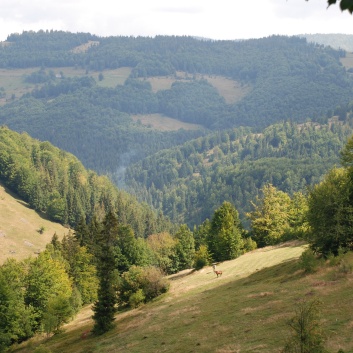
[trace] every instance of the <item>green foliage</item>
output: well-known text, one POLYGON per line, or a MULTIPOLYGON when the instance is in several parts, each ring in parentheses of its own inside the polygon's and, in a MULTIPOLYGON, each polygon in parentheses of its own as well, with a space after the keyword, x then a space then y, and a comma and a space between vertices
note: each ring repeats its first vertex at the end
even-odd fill
POLYGON ((149 247, 151 248, 154 255, 154 264, 165 273, 173 273, 177 271, 177 265, 175 262, 175 253, 176 239, 172 237, 169 233, 163 232, 165 233, 158 233, 150 235, 146 240, 149 247))
POLYGON ((257 248, 257 244, 255 240, 254 240, 250 237, 245 237, 244 240, 244 251, 247 252, 254 250, 257 248))
POLYGON ((169 288, 169 284, 167 280, 160 269, 152 266, 148 267, 141 267, 133 265, 129 270, 122 275, 122 279, 120 285, 119 284, 120 299, 123 303, 131 305, 131 300, 134 305, 142 303, 142 297, 144 302, 150 301, 163 293, 167 292, 169 288))
POLYGON ((211 262, 211 256, 208 251, 208 249, 206 245, 200 245, 199 249, 195 252, 194 261, 194 266, 196 270, 199 270, 205 266, 209 265, 211 262))
POLYGON ((307 302, 303 301, 298 304, 295 315, 288 323, 293 333, 291 339, 289 339, 282 351, 284 353, 323 353, 327 352, 324 346, 324 342, 325 342, 320 323, 320 307, 321 303, 318 301, 307 302))
POLYGON ((311 230, 308 240, 311 246, 311 248, 327 257, 330 253, 337 255, 341 248, 348 249, 352 248, 352 237, 351 230, 353 223, 353 209, 350 200, 350 181, 349 176, 346 170, 342 168, 338 169, 334 168, 325 177, 323 181, 313 187, 309 194, 308 203, 309 207, 308 212, 308 220, 311 230))
POLYGON ((20 342, 31 337, 35 331, 36 321, 37 317, 32 306, 26 306, 24 302, 24 294, 22 286, 23 284, 23 277, 21 265, 14 261, 10 260, 0 267, 0 341, 0 352, 4 352, 9 345, 15 342, 20 342), (13 271, 20 271, 17 273, 13 271))
POLYGON ((41 69, 41 70, 34 72, 26 76, 25 75, 24 81, 28 83, 39 84, 47 82, 53 79, 55 79, 55 76, 53 72, 51 71, 48 75, 45 70, 41 69))
POLYGON ((88 252, 86 247, 80 246, 74 237, 70 234, 62 238, 61 247, 61 251, 62 255, 69 265, 68 273, 73 282, 74 289, 78 290, 80 296, 80 300, 84 304, 88 304, 94 302, 97 298, 98 281, 96 268, 94 265, 94 255, 88 252))
POLYGON ((158 216, 146 205, 139 204, 135 198, 125 192, 117 189, 107 177, 99 176, 92 171, 86 170, 76 157, 55 147, 47 142, 40 142, 31 138, 26 134, 18 134, 5 127, 0 127, 0 177, 11 190, 15 192, 35 210, 45 212, 51 219, 65 224, 76 225, 84 219, 92 219, 96 213, 104 217, 105 211, 111 208, 117 209, 118 219, 124 223, 129 223, 137 236, 145 237, 150 230, 152 232, 157 229, 169 229, 173 226, 162 216, 158 216))
POLYGON ((138 289, 138 290, 130 295, 129 300, 129 306, 133 308, 137 308, 139 306, 144 303, 145 299, 146 299, 144 293, 142 289, 138 289))
POLYGON ((117 306, 118 300, 116 290, 116 271, 117 263, 114 254, 114 245, 118 232, 118 222, 116 216, 111 211, 108 212, 103 221, 103 227, 100 236, 100 241, 97 254, 98 260, 97 268, 99 281, 98 298, 94 305, 93 309, 94 313, 93 317, 94 321, 94 325, 93 332, 98 335, 102 334, 110 330, 114 327, 114 317, 117 310, 117 306))
MULTIPOLYGON (((128 190, 143 200, 150 203, 156 208, 162 208, 164 214, 176 222, 185 223, 190 227, 202 223, 206 218, 210 219, 214 211, 227 199, 236 206, 244 225, 248 225, 245 214, 252 211, 250 202, 254 202, 264 186, 270 183, 278 190, 291 195, 292 203, 288 220, 290 227, 286 238, 302 238, 308 227, 305 216, 307 187, 319 182, 328 169, 339 162, 339 154, 347 139, 353 133, 351 117, 346 123, 342 124, 333 121, 331 125, 311 123, 301 125, 287 122, 270 126, 258 134, 251 133, 248 129, 236 129, 219 132, 188 142, 177 148, 165 150, 127 168, 128 190), (192 167, 186 174, 182 166, 188 164, 192 167), (222 154, 214 155, 217 146, 222 154)), ((195 232, 196 246, 198 236, 195 232)))
POLYGON ((46 227, 42 226, 38 229, 38 233, 41 234, 43 234, 45 230, 45 228, 46 227))
POLYGON ((191 123, 195 123, 200 124, 206 127, 210 127, 215 124, 214 120, 214 116, 216 113, 221 115, 226 106, 223 98, 219 94, 215 88, 205 80, 200 81, 184 82, 174 82, 171 89, 158 92, 158 99, 160 103, 160 112, 167 116, 191 123))
POLYGON ((195 251, 194 238, 193 234, 185 224, 180 226, 179 230, 176 232, 175 237, 177 241, 176 248, 176 255, 178 259, 178 270, 183 270, 189 268, 191 268, 193 264, 195 251))
POLYGON ((49 299, 43 316, 43 324, 45 332, 49 335, 51 333, 59 333, 61 326, 69 320, 73 313, 72 307, 69 299, 65 296, 58 296, 49 299))
POLYGON ((237 257, 241 254, 243 247, 243 241, 242 234, 243 230, 240 222, 238 212, 232 204, 228 202, 224 202, 220 208, 216 210, 213 217, 212 216, 210 231, 208 239, 208 247, 214 261, 223 261, 233 259, 237 257))
POLYGON ((319 256, 315 255, 313 251, 309 248, 310 249, 305 250, 300 257, 300 261, 299 263, 301 268, 307 273, 315 273, 322 263, 318 257, 319 256))
POLYGON ((42 317, 47 307, 49 301, 54 297, 60 296, 68 300, 71 296, 72 290, 72 283, 65 269, 65 265, 61 259, 56 259, 52 257, 48 250, 45 251, 40 253, 38 257, 30 262, 28 272, 25 279, 26 292, 25 293, 25 304, 33 306, 37 313, 42 317))
POLYGON ((261 189, 263 195, 260 199, 258 196, 253 206, 254 210, 247 215, 251 221, 251 226, 254 237, 257 243, 261 246, 277 244, 282 241, 284 235, 290 227, 288 218, 289 216, 291 198, 285 193, 276 189, 273 185, 269 184, 261 189))
MULTIPOLYGON (((238 126, 263 127, 275 122, 289 120, 304 122, 308 118, 323 116, 329 109, 349 102, 351 95, 351 78, 339 61, 344 51, 307 43, 304 38, 279 36, 243 41, 201 41, 191 37, 174 37, 158 36, 154 38, 111 37, 99 38, 88 33, 67 33, 60 31, 40 31, 9 35, 8 40, 11 44, 0 48, 0 67, 6 68, 43 67, 78 67, 103 73, 105 69, 124 67, 132 68, 131 76, 125 84, 112 88, 99 87, 92 77, 70 78, 63 77, 59 80, 52 80, 25 97, 5 105, 0 111, 0 123, 18 131, 26 131, 34 137, 46 140, 78 156, 86 166, 99 172, 109 172, 121 182, 121 174, 114 176, 119 166, 123 170, 126 166, 160 150, 172 147, 205 133, 200 131, 196 132, 180 131, 167 133, 155 131, 134 123, 127 114, 163 113, 188 122, 199 122, 213 131, 238 126), (233 104, 226 104, 216 89, 206 81, 212 74, 227 77, 247 86, 247 96, 233 104), (140 79, 151 76, 174 75, 176 81, 170 89, 154 93, 149 83, 140 79), (86 51, 78 52, 71 49, 90 40, 100 42, 86 51), (178 71, 187 72, 187 79, 178 79, 178 71)), ((43 73, 35 73, 33 79, 43 79, 43 73)), ((189 169, 189 165, 183 164, 183 172, 189 169)), ((274 146, 279 137, 275 136, 272 141, 274 146)))

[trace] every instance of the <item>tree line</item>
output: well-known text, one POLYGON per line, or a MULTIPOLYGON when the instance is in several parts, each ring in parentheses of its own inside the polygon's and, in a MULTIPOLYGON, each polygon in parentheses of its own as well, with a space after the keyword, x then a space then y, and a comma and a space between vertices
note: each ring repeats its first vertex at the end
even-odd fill
MULTIPOLYGON (((263 187, 246 215, 250 222, 249 231, 243 226, 236 208, 230 201, 224 201, 211 216, 192 230, 185 224, 176 226, 173 233, 166 231, 151 231, 147 237, 141 237, 134 232, 134 218, 121 220, 119 211, 111 207, 102 214, 101 209, 89 219, 83 216, 75 226, 74 234, 70 232, 60 241, 55 233, 51 242, 38 257, 18 262, 9 258, 0 268, 0 312, 3 318, 0 322, 1 351, 5 350, 10 344, 23 341, 40 331, 55 333, 85 304, 94 303, 94 334, 101 334, 114 327, 114 318, 118 308, 135 307, 167 291, 169 286, 163 275, 190 268, 199 269, 209 264, 233 259, 259 246, 274 245, 290 239, 305 239, 316 254, 326 257, 353 250, 352 227, 352 192, 353 138, 351 136, 339 154, 342 167, 331 169, 320 183, 311 186, 308 193, 287 194, 268 183, 263 187)), ((11 142, 30 145, 29 136, 11 142)), ((72 179, 73 187, 81 190, 77 180, 72 179)), ((3 128, 8 136, 10 130, 3 128)))
POLYGON ((91 170, 87 170, 77 158, 71 154, 55 147, 48 142, 41 142, 32 138, 27 133, 19 134, 5 127, 0 127, 0 178, 9 189, 15 192, 35 210, 46 214, 49 219, 73 227, 83 218, 89 220, 95 215, 103 216, 108 209, 117 210, 119 221, 126 222, 128 219, 138 237, 145 237, 155 231, 171 230, 173 226, 161 213, 159 215, 146 204, 141 204, 133 197, 124 191, 119 189, 105 176, 100 176, 91 170))
POLYGON ((352 121, 349 114, 344 113, 345 120, 334 119, 322 124, 311 122, 300 124, 285 122, 269 126, 260 133, 255 133, 246 128, 232 129, 211 134, 188 142, 179 147, 162 151, 128 167, 126 173, 128 190, 142 200, 161 210, 174 221, 185 222, 191 227, 210 217, 212 213, 225 200, 232 202, 237 208, 244 223, 249 224, 244 214, 250 211, 250 202, 254 200, 263 186, 268 183, 291 195, 299 191, 304 192, 308 186, 319 182, 328 169, 339 162, 339 153, 352 132, 352 121))

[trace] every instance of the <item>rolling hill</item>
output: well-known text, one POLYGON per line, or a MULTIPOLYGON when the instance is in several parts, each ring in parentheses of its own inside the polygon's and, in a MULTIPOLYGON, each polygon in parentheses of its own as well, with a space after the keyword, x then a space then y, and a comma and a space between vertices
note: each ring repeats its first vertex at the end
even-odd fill
POLYGON ((260 129, 279 121, 305 122, 309 119, 321 118, 339 105, 347 104, 352 96, 352 77, 340 61, 346 58, 346 51, 307 42, 305 38, 276 36, 253 40, 237 41, 200 41, 191 37, 178 37, 158 36, 154 38, 135 38, 119 37, 99 38, 88 33, 68 33, 60 31, 39 31, 8 35, 6 44, 0 47, 0 74, 2 78, 0 122, 19 132, 25 131, 35 138, 49 141, 59 147, 76 155, 86 167, 101 173, 108 173, 124 186, 124 171, 127 166, 161 150, 173 147, 200 136, 216 131, 244 126, 260 129), (161 129, 162 125, 169 123, 172 118, 180 130, 161 129), (156 116, 162 119, 156 124, 156 116))
MULTIPOLYGON (((291 332, 287 321, 295 315, 299 302, 320 299, 322 318, 320 324, 328 339, 326 345, 330 352, 337 352, 340 348, 345 352, 353 352, 351 292, 352 272, 345 272, 340 265, 333 266, 325 265, 316 273, 307 275, 299 268, 298 259, 305 246, 299 243, 290 243, 281 246, 259 249, 233 260, 219 264, 218 269, 223 269, 223 276, 217 278, 210 267, 194 272, 188 270, 170 277, 171 283, 171 291, 151 303, 129 311, 120 312, 116 317, 116 328, 102 336, 81 338, 82 334, 92 328, 91 312, 89 307, 83 310, 74 321, 67 325, 64 332, 49 338, 38 336, 30 341, 12 349, 13 353, 30 353, 41 343, 54 353, 107 352, 144 353, 155 352, 196 352, 209 353, 252 352, 271 353, 280 351, 291 332)), ((344 259, 346 264, 353 264, 352 253, 344 259)))

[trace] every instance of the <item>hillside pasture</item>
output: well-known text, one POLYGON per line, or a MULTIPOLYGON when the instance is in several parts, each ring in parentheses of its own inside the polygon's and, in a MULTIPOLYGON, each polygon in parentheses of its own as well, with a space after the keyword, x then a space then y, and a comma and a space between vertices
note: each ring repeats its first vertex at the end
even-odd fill
MULTIPOLYGON (((37 68, 17 69, 0 69, 0 87, 4 88, 6 96, 0 99, 0 105, 3 105, 10 101, 12 97, 19 98, 25 94, 30 92, 35 88, 40 86, 40 84, 32 84, 24 81, 24 77, 40 70, 38 66, 37 68)), ((86 72, 86 70, 81 68, 67 67, 57 68, 47 69, 46 71, 52 70, 57 75, 61 74, 66 77, 76 77, 91 76, 96 80, 97 84, 103 87, 115 87, 118 85, 123 85, 125 81, 129 76, 131 72, 131 68, 127 67, 124 67, 113 70, 105 70, 103 73, 104 77, 102 81, 99 81, 99 76, 100 72, 86 72)))
MULTIPOLYGON (((288 322, 295 314, 299 302, 304 301, 320 300, 322 316, 321 325, 326 335, 328 351, 333 353, 341 349, 345 352, 353 352, 351 291, 353 280, 352 272, 343 273, 338 266, 325 265, 316 273, 308 275, 299 267, 298 259, 306 245, 299 242, 290 242, 282 245, 263 248, 248 253, 234 260, 218 264, 217 269, 223 271, 223 275, 217 278, 210 266, 197 271, 186 270, 169 277, 171 284, 170 291, 152 302, 136 309, 120 312, 116 317, 116 327, 111 331, 101 336, 95 337, 90 334, 82 339, 82 334, 91 330, 93 326, 91 307, 84 308, 76 318, 64 328, 64 332, 49 338, 43 335, 12 348, 9 352, 24 353, 32 353, 36 346, 43 344, 54 353, 106 353, 110 352, 139 353, 185 352, 204 353, 267 353, 280 352, 291 333, 288 322)), ((344 262, 353 266, 353 253, 345 255, 344 262)))
POLYGON ((27 93, 32 91, 35 87, 34 84, 25 83, 23 79, 25 75, 28 75, 35 71, 39 71, 39 67, 38 69, 15 69, 11 70, 5 69, 0 69, 0 87, 4 88, 6 95, 5 97, 0 99, 0 105, 3 105, 13 97, 18 98, 27 93))
POLYGON ((129 67, 122 67, 117 69, 111 70, 104 70, 102 73, 104 77, 105 78, 101 81, 98 80, 99 73, 90 73, 91 76, 93 76, 98 84, 99 85, 103 87, 110 87, 114 88, 118 85, 123 85, 130 74, 133 68, 129 67))
POLYGON ((93 46, 101 44, 98 42, 100 41, 93 41, 89 40, 88 42, 80 45, 72 49, 71 52, 75 53, 79 53, 86 52, 89 48, 93 46))
POLYGON ((173 83, 177 81, 187 82, 194 79, 200 80, 201 79, 205 79, 216 88, 221 96, 225 99, 226 103, 231 104, 238 102, 248 94, 249 94, 252 88, 248 85, 243 85, 239 82, 222 76, 210 75, 205 75, 197 74, 193 75, 186 72, 179 71, 174 75, 164 76, 148 77, 141 80, 146 80, 151 83, 152 88, 153 92, 157 92, 161 90, 166 90, 170 89, 173 83))
POLYGON ((14 258, 18 260, 34 256, 45 248, 46 244, 50 242, 55 231, 60 238, 69 231, 61 225, 47 220, 30 208, 23 201, 18 198, 0 183, 0 266, 8 258, 14 258), (41 235, 40 228, 44 228, 41 235))
POLYGON ((142 114, 140 115, 135 115, 131 116, 134 121, 142 124, 143 125, 156 130, 165 131, 176 131, 180 129, 189 130, 196 130, 203 129, 203 127, 199 125, 183 122, 173 118, 167 117, 161 114, 142 114))

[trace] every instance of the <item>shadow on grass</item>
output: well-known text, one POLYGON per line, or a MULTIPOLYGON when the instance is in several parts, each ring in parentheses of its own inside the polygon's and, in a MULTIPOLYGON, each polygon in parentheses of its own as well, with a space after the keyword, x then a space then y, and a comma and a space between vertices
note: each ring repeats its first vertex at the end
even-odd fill
POLYGON ((183 278, 192 274, 197 271, 194 269, 189 269, 181 272, 179 272, 173 275, 168 276, 168 279, 172 281, 177 280, 183 278))
POLYGON ((250 285, 254 283, 263 282, 282 283, 297 280, 303 276, 303 271, 301 270, 297 259, 291 259, 293 260, 288 260, 274 266, 270 267, 264 268, 256 272, 241 280, 243 285, 250 285))

